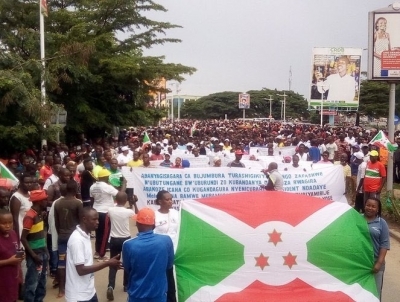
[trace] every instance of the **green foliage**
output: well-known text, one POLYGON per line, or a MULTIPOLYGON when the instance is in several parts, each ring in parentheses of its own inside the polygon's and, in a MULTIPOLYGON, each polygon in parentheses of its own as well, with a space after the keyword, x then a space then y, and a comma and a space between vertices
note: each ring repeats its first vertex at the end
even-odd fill
MULTIPOLYGON (((389 109, 389 100, 390 86, 387 82, 369 81, 361 81, 360 98, 360 104, 359 109, 360 113, 376 118, 384 117, 388 117, 389 109)), ((400 98, 400 86, 397 84, 396 91, 396 104, 395 111, 398 116, 400 113, 400 105, 398 101, 400 98)))
MULTIPOLYGON (((146 17, 146 13, 150 11, 166 12, 164 7, 150 0, 96 0, 48 0, 49 17, 45 19, 46 69, 45 73, 47 96, 47 103, 61 105, 68 111, 67 133, 74 134, 93 131, 102 132, 109 130, 115 125, 153 124, 163 113, 158 110, 148 109, 149 93, 159 90, 153 83, 163 77, 168 80, 182 81, 185 74, 192 74, 196 69, 178 64, 164 63, 164 57, 148 57, 143 55, 143 50, 157 44, 174 43, 180 40, 165 37, 167 30, 180 27, 167 22, 157 22, 146 17)), ((39 13, 39 1, 21 0, 1 0, 0 5, 0 45, 2 52, 0 56, 0 107, 4 116, 0 117, 0 125, 11 127, 26 127, 31 130, 27 135, 37 138, 43 133, 42 124, 48 122, 54 106, 50 105, 45 107, 41 106, 40 87, 42 69, 40 58, 39 13)), ((25 140, 21 139, 20 149, 26 147, 25 140)))
MULTIPOLYGON (((243 110, 238 108, 238 102, 239 92, 220 92, 203 97, 195 101, 188 101, 184 103, 181 109, 181 116, 184 118, 207 119, 215 119, 224 118, 226 113, 229 119, 243 117, 243 110)), ((272 98, 272 117, 277 120, 281 118, 281 104, 280 100, 283 100, 283 91, 264 89, 261 90, 254 90, 248 91, 251 98, 251 104, 250 108, 245 110, 246 118, 265 118, 269 116, 270 103, 268 99, 271 94, 272 98)), ((286 93, 286 118, 308 118, 309 114, 306 100, 298 94, 291 91, 286 93)))

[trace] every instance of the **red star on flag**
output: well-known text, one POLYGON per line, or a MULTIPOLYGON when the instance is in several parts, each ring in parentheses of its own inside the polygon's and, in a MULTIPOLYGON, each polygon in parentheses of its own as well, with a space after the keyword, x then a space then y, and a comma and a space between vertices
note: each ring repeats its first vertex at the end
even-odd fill
POLYGON ((274 229, 272 233, 268 233, 269 237, 269 241, 267 242, 272 242, 275 246, 280 242, 282 242, 281 237, 282 233, 279 233, 274 229))
POLYGON ((259 266, 263 271, 264 267, 269 266, 268 259, 270 257, 266 257, 261 253, 259 257, 254 257, 256 261, 256 265, 254 266, 259 266))
POLYGON ((293 265, 297 265, 297 264, 296 260, 297 256, 292 255, 290 251, 287 256, 283 256, 283 257, 285 261, 284 260, 284 265, 290 266, 288 267, 291 269, 293 265))

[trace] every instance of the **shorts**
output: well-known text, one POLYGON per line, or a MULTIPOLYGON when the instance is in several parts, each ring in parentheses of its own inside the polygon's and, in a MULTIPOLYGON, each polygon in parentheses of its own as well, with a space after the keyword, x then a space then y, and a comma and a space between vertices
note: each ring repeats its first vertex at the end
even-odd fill
POLYGON ((66 264, 66 259, 67 245, 67 241, 59 241, 58 244, 58 268, 64 268, 65 270, 66 264))

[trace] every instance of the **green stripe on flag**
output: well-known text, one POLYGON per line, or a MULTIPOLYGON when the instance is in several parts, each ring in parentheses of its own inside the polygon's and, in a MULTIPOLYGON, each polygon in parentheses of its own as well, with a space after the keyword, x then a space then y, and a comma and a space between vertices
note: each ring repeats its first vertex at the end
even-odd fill
POLYGON ((177 282, 180 286, 178 292, 179 301, 185 301, 194 293, 202 287, 207 285, 211 286, 216 285, 239 268, 244 264, 244 246, 210 225, 185 210, 181 210, 181 224, 180 229, 185 231, 180 233, 178 246, 175 257, 175 263, 177 282))
POLYGON ((374 262, 373 255, 373 247, 367 224, 364 218, 354 210, 350 209, 307 243, 308 255, 308 261, 316 266, 349 285, 357 283, 366 290, 378 296, 375 282, 372 270, 374 262), (360 282, 360 276, 364 275, 365 277, 360 282), (340 246, 336 242, 341 242, 340 246))
POLYGON ((18 181, 18 180, 10 170, 0 161, 0 177, 3 178, 12 179, 10 180, 18 181))

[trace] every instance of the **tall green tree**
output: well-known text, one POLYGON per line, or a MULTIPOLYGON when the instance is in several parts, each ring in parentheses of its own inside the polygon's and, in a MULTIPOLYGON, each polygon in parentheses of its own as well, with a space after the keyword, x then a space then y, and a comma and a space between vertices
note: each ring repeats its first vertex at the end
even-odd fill
MULTIPOLYGON (((149 92, 160 90, 155 83, 162 77, 168 80, 182 81, 185 74, 192 74, 196 69, 178 64, 166 63, 164 57, 151 57, 143 55, 144 50, 158 44, 181 42, 177 39, 165 37, 168 30, 179 26, 166 22, 158 22, 147 18, 148 12, 152 11, 165 12, 165 7, 151 0, 48 0, 49 16, 45 20, 46 62, 46 86, 49 104, 61 105, 68 111, 67 132, 71 134, 86 132, 102 132, 110 129, 114 125, 150 124, 163 115, 157 110, 148 108, 149 92)), ((4 114, 0 118, 0 125, 8 127, 28 127, 29 140, 37 139, 41 134, 41 123, 48 122, 51 114, 51 106, 42 107, 40 100, 40 84, 41 72, 39 38, 39 1, 27 0, 0 0, 0 46, 3 52, 0 58, 0 104, 4 114)), ((0 145, 8 139, 9 135, 2 133, 0 137, 0 145)))

